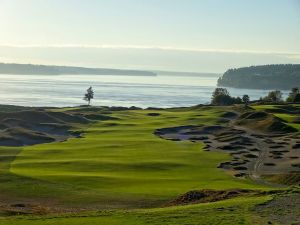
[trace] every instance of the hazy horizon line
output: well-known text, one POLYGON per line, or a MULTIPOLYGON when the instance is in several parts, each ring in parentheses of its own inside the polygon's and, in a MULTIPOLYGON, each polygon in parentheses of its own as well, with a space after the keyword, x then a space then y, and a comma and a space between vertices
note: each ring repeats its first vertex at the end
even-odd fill
POLYGON ((108 67, 98 67, 80 66, 64 64, 54 64, 48 63, 50 64, 44 63, 43 64, 37 63, 24 63, 12 62, 8 62, 0 61, 0 64, 9 64, 24 65, 43 66, 47 66, 52 67, 50 66, 57 67, 73 67, 77 68, 96 69, 107 69, 118 70, 122 70, 131 71, 129 70, 136 71, 154 72, 163 73, 163 72, 170 73, 181 73, 200 74, 222 74, 225 72, 212 72, 198 71, 194 71, 176 70, 171 70, 143 69, 126 68, 108 67))
POLYGON ((171 46, 166 46, 144 45, 105 45, 107 44, 100 45, 96 45, 74 44, 51 44, 47 45, 37 44, 0 44, 0 47, 13 48, 75 48, 98 49, 125 49, 148 50, 159 50, 174 51, 193 52, 222 53, 245 54, 257 54, 270 55, 293 56, 300 56, 300 52, 279 51, 275 50, 260 50, 238 49, 225 49, 203 48, 177 47, 171 46))

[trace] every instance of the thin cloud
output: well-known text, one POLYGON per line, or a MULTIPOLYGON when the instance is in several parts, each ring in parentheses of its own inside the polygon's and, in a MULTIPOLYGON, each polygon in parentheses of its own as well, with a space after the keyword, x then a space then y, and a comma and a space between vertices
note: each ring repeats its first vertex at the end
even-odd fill
POLYGON ((7 44, 9 45, 0 45, 0 47, 17 48, 59 48, 75 48, 98 49, 123 49, 146 50, 151 50, 174 51, 192 52, 207 53, 223 53, 246 54, 259 54, 274 55, 287 56, 291 57, 296 56, 297 58, 300 56, 300 52, 294 52, 272 51, 251 50, 241 49, 218 49, 202 48, 204 49, 198 48, 186 48, 167 46, 156 46, 134 45, 92 45, 70 44, 64 44, 60 45, 56 44, 50 45, 13 45, 7 44))

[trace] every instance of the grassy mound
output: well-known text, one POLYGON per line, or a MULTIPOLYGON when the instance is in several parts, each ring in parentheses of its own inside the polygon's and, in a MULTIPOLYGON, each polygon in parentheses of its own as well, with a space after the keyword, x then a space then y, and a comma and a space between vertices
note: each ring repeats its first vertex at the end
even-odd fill
POLYGON ((295 186, 300 185, 300 172, 293 172, 295 173, 280 174, 265 176, 266 179, 272 182, 282 184, 295 186))
POLYGON ((277 105, 274 107, 269 107, 265 109, 266 112, 273 113, 278 114, 276 113, 287 114, 300 114, 300 107, 297 105, 277 105))
POLYGON ((246 196, 261 194, 261 192, 252 190, 240 189, 217 190, 216 190, 207 189, 203 190, 200 190, 190 191, 180 196, 168 204, 169 206, 178 205, 194 204, 199 203, 215 202, 224 200, 240 196, 246 196))
POLYGON ((16 119, 24 121, 26 121, 26 123, 34 124, 41 123, 88 123, 88 120, 82 117, 61 112, 41 111, 35 110, 32 110, 28 111, 22 111, 6 113, 0 113, 0 121, 2 121, 8 118, 12 119, 16 119))
POLYGON ((222 118, 234 119, 234 118, 238 117, 238 114, 236 112, 228 111, 230 112, 226 112, 221 115, 222 118))
POLYGON ((0 141, 0 146, 16 146, 31 145, 43 143, 47 143, 55 141, 55 139, 51 137, 46 134, 38 132, 34 132, 30 130, 19 128, 7 128, 9 129, 5 129, 5 131, 1 132, 0 141))
POLYGON ((95 114, 91 113, 90 114, 84 115, 84 117, 90 120, 98 120, 103 121, 108 120, 112 120, 117 119, 110 116, 104 115, 95 114))
POLYGON ((85 117, 63 112, 57 112, 41 110, 22 110, 16 111, 4 112, 0 113, 0 146, 23 146, 30 145, 53 142, 54 141, 62 141, 72 136, 78 136, 69 130, 71 130, 74 124, 85 124, 89 122, 85 117))
POLYGON ((272 113, 277 117, 281 119, 285 123, 290 126, 300 131, 299 117, 300 111, 300 106, 299 104, 295 104, 293 105, 258 105, 252 106, 252 108, 258 111, 263 111, 267 112, 272 113))
POLYGON ((42 216, 20 216, 0 217, 0 224, 3 225, 58 225, 92 225, 96 224, 111 225, 163 225, 196 225, 219 224, 225 225, 232 224, 246 225, 253 224, 268 224, 266 217, 260 217, 258 213, 254 214, 252 209, 257 205, 265 203, 267 201, 271 200, 271 196, 260 196, 256 197, 240 197, 217 202, 197 204, 185 206, 179 206, 150 209, 128 210, 107 210, 95 212, 70 214, 63 216, 56 215, 42 216))
POLYGON ((243 114, 242 114, 236 122, 237 125, 243 126, 251 129, 261 131, 259 132, 274 133, 286 133, 297 132, 298 130, 291 126, 287 124, 281 119, 271 114, 265 113, 267 112, 247 112, 243 114))

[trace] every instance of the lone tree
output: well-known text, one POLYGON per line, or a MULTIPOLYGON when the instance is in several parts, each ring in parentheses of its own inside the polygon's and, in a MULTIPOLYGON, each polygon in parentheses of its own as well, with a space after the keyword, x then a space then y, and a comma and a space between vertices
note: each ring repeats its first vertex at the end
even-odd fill
POLYGON ((83 99, 88 102, 88 105, 90 105, 91 98, 92 100, 94 97, 94 92, 92 88, 93 87, 89 87, 87 90, 86 94, 85 94, 83 99))
POLYGON ((245 108, 247 108, 249 104, 250 100, 250 97, 247 95, 243 95, 242 100, 245 106, 245 108))

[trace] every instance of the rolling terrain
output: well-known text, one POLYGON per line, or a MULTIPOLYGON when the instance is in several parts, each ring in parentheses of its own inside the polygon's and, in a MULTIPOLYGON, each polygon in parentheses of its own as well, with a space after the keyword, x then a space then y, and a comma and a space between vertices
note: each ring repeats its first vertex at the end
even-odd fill
POLYGON ((241 107, 224 107, 198 106, 187 108, 159 109, 132 109, 113 107, 46 108, 42 109, 3 106, 0 115, 1 135, 17 139, 14 130, 31 133, 41 132, 34 138, 44 144, 20 142, 19 146, 0 146, 0 224, 86 224, 234 224, 286 224, 298 222, 299 206, 299 147, 297 142, 300 128, 299 123, 299 105, 289 106, 255 106, 246 111, 241 107), (270 158, 277 169, 266 174, 260 170, 261 164, 269 163, 270 158), (276 143, 267 143, 269 148, 261 148, 255 143, 258 139, 264 142, 270 139, 276 143), (58 127, 64 126, 64 130, 53 134, 53 129, 45 129, 44 125, 58 127), (270 147, 285 138, 291 138, 274 150, 270 147), (273 160, 271 150, 280 152, 281 158, 273 160), (283 210, 281 215, 269 215, 270 210, 283 210), (40 136, 53 137, 53 142, 42 140, 40 136), (252 143, 237 143, 242 137, 252 143), (243 163, 243 169, 232 163, 243 163), (63 133, 63 139, 56 138, 63 133), (287 202, 288 197, 294 200, 287 202), (287 148, 289 152, 281 151, 287 148))

